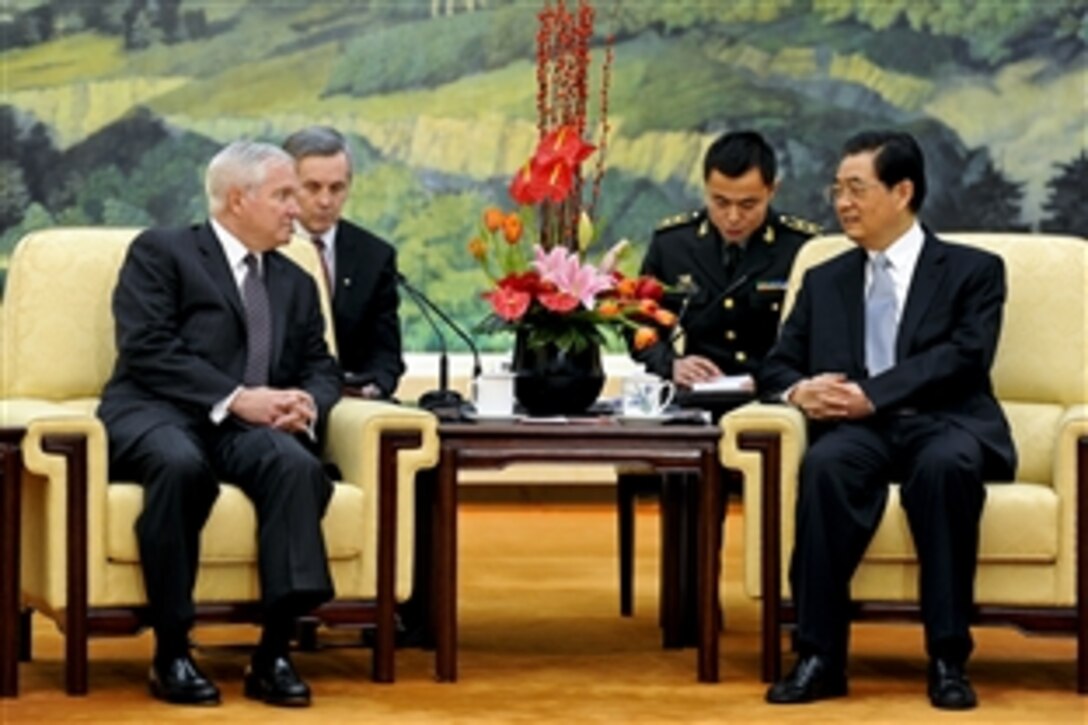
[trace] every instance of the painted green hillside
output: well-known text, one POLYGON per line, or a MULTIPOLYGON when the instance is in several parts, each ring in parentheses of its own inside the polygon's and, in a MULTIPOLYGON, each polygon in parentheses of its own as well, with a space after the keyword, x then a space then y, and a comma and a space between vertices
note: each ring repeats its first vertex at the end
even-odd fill
MULTIPOLYGON (((507 204, 505 184, 535 141, 535 0, 275 0, 17 0, 0 8, 0 52, 4 93, 0 114, 0 256, 30 229, 57 224, 179 224, 202 218, 201 167, 218 145, 243 135, 277 142, 302 124, 329 123, 348 133, 356 146, 357 178, 347 213, 397 245, 402 271, 469 324, 483 314, 482 301, 464 293, 483 284, 464 247, 484 205, 507 204)), ((1085 184, 1085 103, 1088 0, 948 0, 937 3, 854 0, 621 0, 598 3, 593 66, 599 71, 606 38, 611 37, 616 56, 608 94, 611 127, 599 220, 604 243, 630 237, 637 251, 626 263, 635 265, 659 218, 700 205, 701 153, 716 134, 743 126, 763 130, 779 150, 784 175, 777 206, 832 226, 833 220, 821 196, 843 138, 858 129, 873 125, 907 127, 921 138, 931 163, 933 193, 924 217, 938 229, 1036 228, 1088 234, 1088 219, 1076 192, 1085 184)), ((408 347, 421 350, 434 344, 414 309, 403 309, 408 347)))

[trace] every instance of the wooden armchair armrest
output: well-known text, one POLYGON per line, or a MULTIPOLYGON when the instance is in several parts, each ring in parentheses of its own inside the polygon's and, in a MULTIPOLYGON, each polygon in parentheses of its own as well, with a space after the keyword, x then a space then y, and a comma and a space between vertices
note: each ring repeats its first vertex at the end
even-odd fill
POLYGON ((744 477, 745 555, 745 585, 749 596, 759 597, 763 589, 761 582, 763 568, 756 553, 765 551, 766 544, 777 546, 779 525, 771 526, 771 518, 777 523, 785 516, 791 516, 794 504, 797 471, 807 445, 807 427, 803 414, 793 406, 753 403, 730 412, 722 418, 723 437, 720 449, 722 465, 741 471, 744 477), (776 533, 772 540, 764 536, 765 528, 776 533))

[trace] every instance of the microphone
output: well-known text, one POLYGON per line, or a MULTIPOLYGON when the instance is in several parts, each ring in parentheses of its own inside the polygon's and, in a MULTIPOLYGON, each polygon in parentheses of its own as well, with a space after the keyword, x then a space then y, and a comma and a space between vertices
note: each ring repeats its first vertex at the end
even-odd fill
POLYGON ((479 350, 467 332, 454 320, 420 290, 410 283, 399 270, 396 274, 396 281, 409 295, 438 338, 440 347, 439 364, 439 380, 438 389, 423 394, 418 402, 420 407, 435 413, 442 417, 459 418, 463 398, 459 392, 449 389, 449 368, 447 339, 430 313, 436 315, 466 343, 473 355, 473 380, 481 374, 482 368, 479 350))

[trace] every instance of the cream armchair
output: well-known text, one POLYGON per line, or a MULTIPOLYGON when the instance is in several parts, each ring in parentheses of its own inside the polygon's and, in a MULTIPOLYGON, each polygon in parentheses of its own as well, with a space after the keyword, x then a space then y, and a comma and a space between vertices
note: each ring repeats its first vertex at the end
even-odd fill
MULTIPOLYGON (((29 235, 18 244, 11 260, 3 309, 0 375, 0 425, 25 427, 23 445, 21 593, 23 604, 57 621, 67 635, 66 676, 69 693, 86 692, 87 635, 132 633, 140 629, 139 608, 146 603, 133 525, 142 507, 142 488, 134 483, 108 483, 105 429, 94 416, 100 391, 112 369, 115 353, 110 298, 123 257, 136 229, 56 229, 29 235)), ((436 419, 429 414, 384 403, 345 398, 331 412, 325 456, 342 471, 323 523, 336 598, 317 613, 328 622, 377 625, 374 679, 393 680, 394 600, 407 598, 411 587, 415 472, 437 463, 436 419)), ((246 496, 225 482, 202 536, 201 562, 195 593, 199 619, 246 617, 257 613, 258 590, 255 513, 246 496)), ((320 275, 317 258, 309 245, 291 244, 286 252, 312 274, 320 275)))
MULTIPOLYGON (((1004 324, 993 370, 995 392, 1009 420, 1020 457, 1014 483, 987 484, 987 498, 983 514, 976 585, 977 623, 1011 623, 1029 631, 1069 630, 1078 635, 1077 689, 1088 693, 1088 574, 1083 563, 1088 557, 1088 389, 1088 240, 1035 234, 947 234, 950 239, 985 248, 1005 258, 1009 294, 1004 324)), ((794 544, 794 514, 798 468, 807 444, 803 416, 789 406, 752 404, 723 417, 722 464, 744 472, 745 589, 752 598, 763 597, 763 678, 772 682, 780 676, 780 628, 794 617, 789 600, 788 563, 794 544)), ((916 616, 917 566, 906 517, 900 506, 897 487, 893 486, 882 521, 851 585, 858 617, 916 616)), ((849 247, 844 237, 815 239, 803 248, 792 269, 784 315, 791 305, 805 269, 849 247)))

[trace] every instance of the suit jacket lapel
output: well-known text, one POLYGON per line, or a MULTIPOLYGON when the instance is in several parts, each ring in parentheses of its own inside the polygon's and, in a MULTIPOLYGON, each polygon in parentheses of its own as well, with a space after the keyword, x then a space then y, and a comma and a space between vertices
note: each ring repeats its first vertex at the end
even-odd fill
POLYGON ((288 305, 291 298, 290 289, 290 280, 284 267, 285 261, 277 252, 270 252, 265 254, 265 283, 269 298, 272 323, 272 336, 270 360, 270 374, 277 369, 283 349, 286 333, 288 305))
POLYGON ((943 244, 928 230, 908 288, 908 293, 898 331, 896 345, 896 358, 901 359, 907 356, 910 348, 909 344, 933 300, 935 291, 942 285, 945 272, 944 260, 945 256, 943 244))
POLYGON ((331 302, 334 310, 339 316, 346 313, 352 304, 350 290, 354 279, 359 276, 356 271, 356 265, 361 262, 357 255, 352 254, 352 246, 346 238, 348 232, 341 223, 337 228, 334 247, 335 269, 331 302))
POLYGON ((851 263, 845 266, 837 285, 844 313, 843 318, 846 323, 846 340, 855 369, 860 371, 865 369, 865 303, 864 290, 865 268, 867 261, 867 255, 860 247, 850 252, 852 258, 851 263))
POLYGON ((221 244, 208 222, 196 229, 196 243, 203 263, 210 277, 223 295, 243 326, 245 325, 245 313, 238 287, 225 255, 221 244))
POLYGON ((714 288, 713 293, 720 292, 727 287, 729 280, 722 265, 721 247, 723 243, 709 219, 704 217, 701 223, 700 232, 705 229, 705 233, 699 233, 693 251, 693 256, 698 266, 709 280, 714 288))
POLYGON ((772 262, 773 258, 770 252, 770 246, 761 236, 754 238, 749 241, 739 263, 736 275, 733 281, 734 285, 738 284, 736 280, 743 278, 750 283, 756 280, 772 262))

